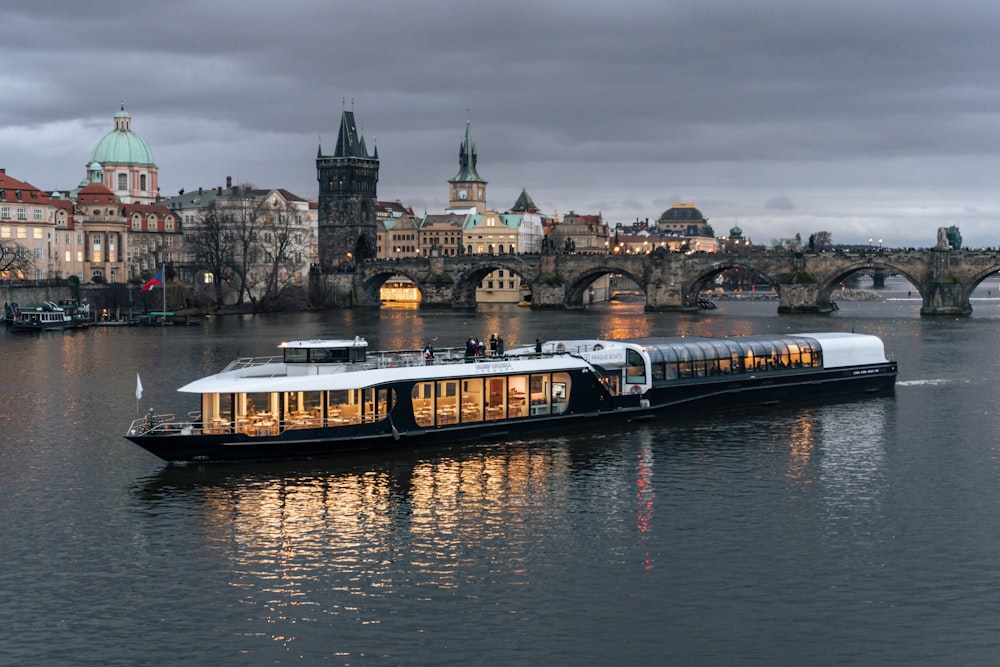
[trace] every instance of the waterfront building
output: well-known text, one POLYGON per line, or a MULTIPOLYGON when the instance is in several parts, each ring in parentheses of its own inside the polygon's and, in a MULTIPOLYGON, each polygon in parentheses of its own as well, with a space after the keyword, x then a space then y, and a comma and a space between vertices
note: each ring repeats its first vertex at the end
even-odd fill
POLYGON ((342 116, 335 152, 329 156, 324 155, 320 146, 316 157, 317 177, 319 182, 318 221, 319 269, 324 272, 350 267, 353 263, 377 256, 378 219, 377 214, 377 185, 379 173, 379 161, 377 148, 369 155, 363 136, 358 133, 353 111, 344 110, 342 116))
POLYGON ((425 214, 420 222, 419 231, 420 254, 425 257, 437 254, 444 256, 456 256, 464 253, 463 242, 463 228, 468 224, 471 214, 445 213, 447 214, 425 214))
POLYGON ((162 205, 176 215, 184 231, 184 246, 175 268, 179 277, 193 287, 195 300, 220 306, 247 300, 255 303, 288 299, 304 300, 310 268, 318 262, 317 210, 311 202, 282 188, 259 188, 249 185, 234 185, 228 176, 225 187, 199 188, 162 201, 162 205))
POLYGON ((159 197, 158 176, 158 169, 149 146, 131 127, 131 118, 123 103, 114 117, 114 127, 97 142, 87 164, 87 182, 92 182, 95 169, 102 173, 102 183, 111 190, 121 203, 155 203, 159 197))
POLYGON ((377 235, 377 254, 378 258, 394 259, 421 256, 420 245, 420 221, 408 212, 396 217, 387 217, 380 220, 377 235))
POLYGON ((29 183, 14 178, 6 173, 5 168, 0 168, 0 279, 40 280, 57 277, 56 257, 53 251, 53 242, 56 226, 57 211, 63 211, 54 205, 49 195, 29 183))
POLYGON ((548 237, 553 249, 557 252, 564 251, 590 253, 599 253, 608 252, 610 248, 608 226, 604 221, 601 213, 595 214, 579 214, 571 211, 560 220, 554 219, 548 230, 548 237))
POLYGON ((76 274, 85 282, 123 283, 143 281, 154 275, 161 266, 175 264, 181 257, 183 237, 179 216, 162 204, 148 203, 122 203, 115 192, 106 186, 100 165, 96 165, 91 174, 91 182, 75 191, 75 209, 72 219, 74 228, 82 237, 82 262, 76 274))

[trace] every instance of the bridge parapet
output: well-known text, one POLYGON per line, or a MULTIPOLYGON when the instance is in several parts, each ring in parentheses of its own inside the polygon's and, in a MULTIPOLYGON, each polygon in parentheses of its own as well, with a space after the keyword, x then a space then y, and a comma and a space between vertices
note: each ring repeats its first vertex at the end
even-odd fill
POLYGON ((352 292, 355 306, 379 306, 378 288, 393 275, 405 275, 422 291, 422 307, 476 308, 475 293, 480 281, 493 270, 504 269, 522 277, 531 287, 533 308, 583 308, 587 306, 584 296, 595 279, 608 274, 621 274, 635 281, 646 295, 646 310, 696 310, 698 294, 722 272, 732 269, 753 271, 779 291, 779 312, 827 312, 832 310, 831 297, 847 277, 856 273, 905 276, 923 297, 922 315, 962 315, 970 313, 969 297, 977 284, 1000 269, 1000 251, 901 250, 873 249, 866 251, 809 253, 780 251, 745 253, 653 253, 645 255, 620 255, 600 253, 441 256, 437 257, 366 261, 357 267, 352 292))

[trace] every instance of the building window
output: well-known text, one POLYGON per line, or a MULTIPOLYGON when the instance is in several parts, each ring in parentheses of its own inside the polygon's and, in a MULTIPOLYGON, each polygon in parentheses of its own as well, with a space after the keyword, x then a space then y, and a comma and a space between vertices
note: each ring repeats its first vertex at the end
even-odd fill
POLYGON ((35 248, 34 250, 35 260, 39 260, 43 259, 43 252, 42 248, 35 248))
POLYGON ((72 260, 71 251, 66 249, 65 254, 65 263, 69 264, 72 260))
POLYGON ((6 219, 10 219, 10 208, 5 206, 6 207, 0 207, 0 218, 6 219))
POLYGON ((123 190, 127 189, 127 174, 121 172, 118 176, 118 189, 123 190))
POLYGON ((28 239, 27 228, 23 227, 17 227, 17 239, 28 239))
POLYGON ((20 206, 17 210, 17 219, 20 220, 27 220, 26 209, 20 206))
POLYGON ((35 227, 37 228, 33 228, 33 239, 40 240, 44 238, 44 230, 41 228, 35 227))
POLYGON ((140 175, 140 190, 144 191, 147 189, 146 182, 146 178, 147 178, 145 174, 141 174, 143 175, 140 175))
POLYGON ((42 210, 37 208, 33 210, 33 214, 34 220, 39 221, 41 221, 43 218, 42 214, 42 210))

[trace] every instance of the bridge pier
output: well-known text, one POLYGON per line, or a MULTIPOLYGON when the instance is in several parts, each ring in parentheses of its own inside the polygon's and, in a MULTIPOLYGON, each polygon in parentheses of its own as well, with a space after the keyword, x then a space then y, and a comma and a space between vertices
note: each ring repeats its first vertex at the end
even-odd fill
POLYGON ((828 294, 822 295, 818 284, 796 284, 786 283, 777 285, 779 296, 778 312, 783 314, 806 313, 828 313, 833 311, 833 306, 828 294))
POLYGON ((644 310, 650 312, 662 312, 695 311, 700 310, 695 297, 695 302, 690 304, 685 301, 685 291, 682 284, 674 282, 663 284, 656 282, 647 282, 645 286, 646 300, 644 310))
POLYGON ((923 316, 967 316, 971 314, 972 308, 968 299, 964 296, 965 292, 964 285, 957 282, 926 282, 921 285, 922 305, 920 313, 923 316))
MULTIPOLYGON (((566 285, 554 282, 545 282, 537 281, 532 284, 532 300, 531 305, 532 309, 564 309, 568 308, 567 302, 566 285)), ((583 308, 582 304, 578 307, 583 308)))

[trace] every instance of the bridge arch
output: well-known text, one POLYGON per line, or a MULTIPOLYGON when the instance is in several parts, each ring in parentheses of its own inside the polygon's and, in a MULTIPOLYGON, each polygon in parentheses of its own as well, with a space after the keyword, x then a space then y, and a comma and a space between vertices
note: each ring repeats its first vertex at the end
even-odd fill
POLYGON ((830 307, 832 301, 833 293, 840 284, 851 276, 858 273, 869 273, 874 269, 901 275, 912 285, 918 294, 922 294, 922 280, 918 277, 913 275, 906 267, 895 264, 889 259, 878 261, 867 260, 854 262, 820 278, 818 286, 818 305, 830 307))
POLYGON ((645 296, 648 296, 646 288, 645 279, 634 271, 622 265, 601 264, 584 269, 573 276, 566 286, 565 293, 565 307, 570 308, 582 308, 589 304, 589 299, 585 296, 589 294, 589 289, 594 282, 603 276, 619 274, 636 283, 645 296))
POLYGON ((989 277, 997 274, 1000 269, 1000 262, 980 269, 976 272, 971 274, 963 286, 963 292, 961 296, 964 302, 968 302, 976 288, 989 277))
POLYGON ((782 276, 769 275, 764 268, 737 258, 733 258, 714 263, 693 276, 686 287, 683 298, 685 305, 696 306, 699 295, 705 288, 719 276, 729 271, 741 271, 762 278, 764 282, 773 288, 777 288, 782 276))
POLYGON ((476 259, 480 261, 473 266, 468 267, 458 273, 452 291, 451 302, 453 306, 475 309, 477 305, 476 292, 485 277, 498 270, 506 270, 515 275, 524 283, 531 285, 531 276, 527 275, 523 264, 517 261, 517 255, 509 254, 498 254, 496 255, 475 255, 476 259))
POLYGON ((359 275, 361 279, 356 283, 358 292, 357 299, 360 304, 381 305, 380 293, 381 287, 390 279, 397 276, 403 276, 409 279, 423 296, 425 287, 418 275, 404 267, 379 269, 359 275))

